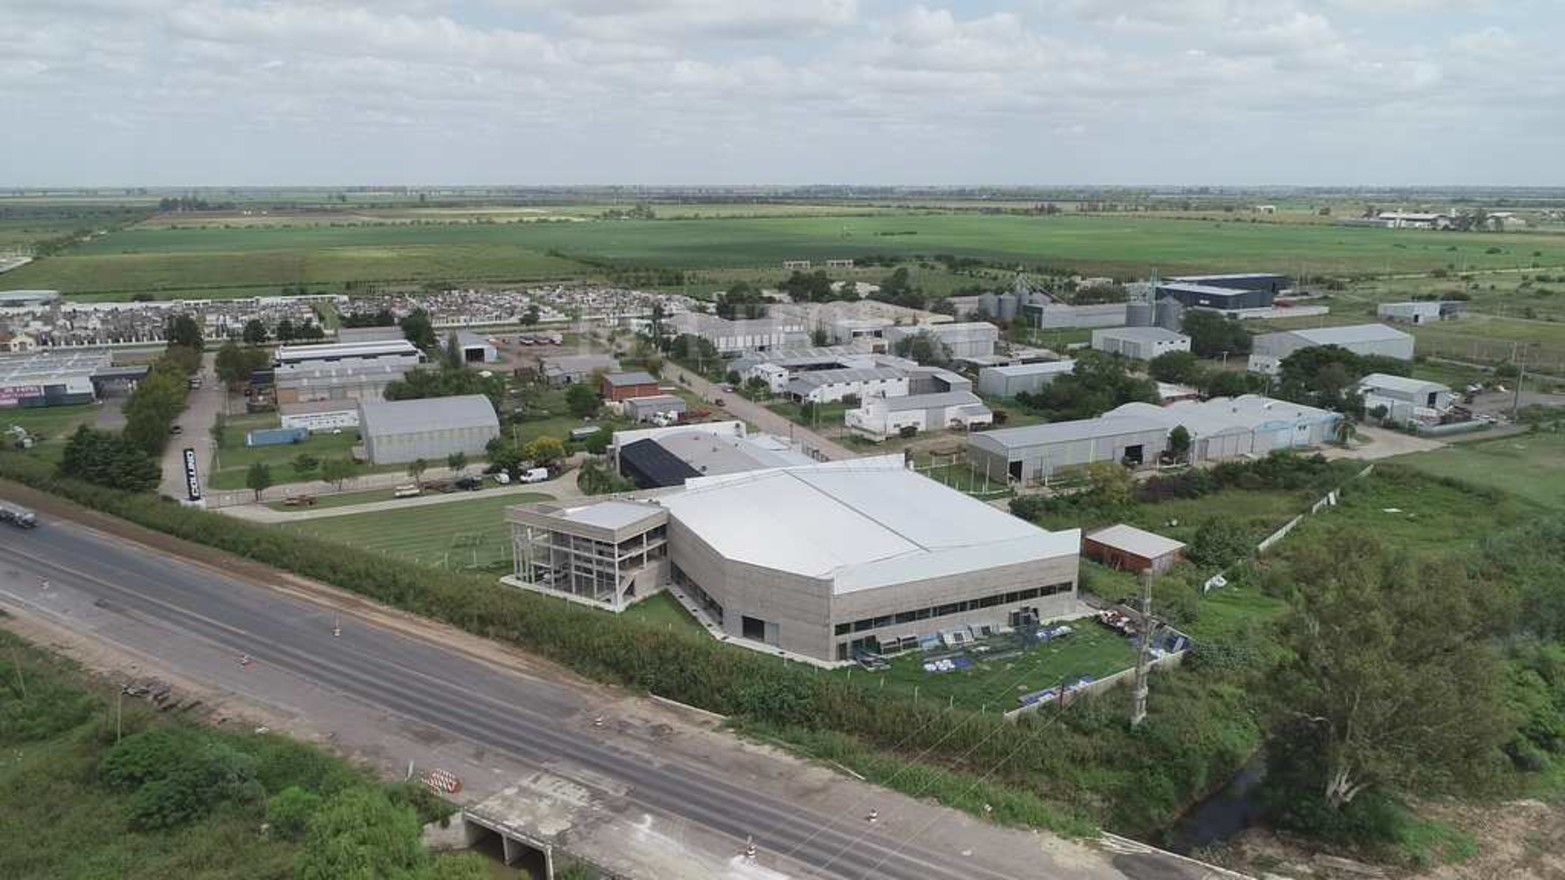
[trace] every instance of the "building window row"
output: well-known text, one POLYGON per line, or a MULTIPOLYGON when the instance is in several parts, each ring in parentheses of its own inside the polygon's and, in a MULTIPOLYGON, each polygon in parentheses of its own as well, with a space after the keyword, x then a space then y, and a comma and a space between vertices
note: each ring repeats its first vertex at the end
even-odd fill
POLYGON ((1073 589, 1073 582, 1064 582, 1054 584, 991 595, 969 600, 905 611, 883 616, 835 624, 835 635, 843 635, 934 618, 951 616, 971 611, 1011 604, 1016 602, 1069 592, 1073 589))

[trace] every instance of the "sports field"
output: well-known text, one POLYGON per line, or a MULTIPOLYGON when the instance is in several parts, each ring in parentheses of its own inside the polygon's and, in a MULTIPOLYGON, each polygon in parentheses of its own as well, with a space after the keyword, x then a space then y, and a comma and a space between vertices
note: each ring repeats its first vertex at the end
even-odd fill
POLYGON ((238 228, 183 228, 143 226, 111 232, 64 254, 18 270, 7 279, 21 286, 57 288, 74 294, 238 288, 302 284, 336 286, 348 282, 517 281, 589 276, 602 271, 578 262, 677 269, 780 268, 781 260, 851 258, 877 254, 910 261, 949 253, 1005 266, 1066 267, 1088 274, 1130 275, 1265 268, 1314 274, 1424 272, 1458 261, 1470 270, 1565 265, 1565 236, 1536 233, 1474 234, 1108 215, 1026 216, 920 212, 834 215, 801 211, 797 216, 562 222, 420 222, 238 228))
POLYGON ((549 500, 553 497, 542 493, 475 494, 449 503, 316 519, 305 522, 275 526, 303 534, 401 558, 425 565, 453 569, 475 568, 493 570, 509 567, 511 556, 509 532, 503 520, 503 510, 510 506, 549 500))

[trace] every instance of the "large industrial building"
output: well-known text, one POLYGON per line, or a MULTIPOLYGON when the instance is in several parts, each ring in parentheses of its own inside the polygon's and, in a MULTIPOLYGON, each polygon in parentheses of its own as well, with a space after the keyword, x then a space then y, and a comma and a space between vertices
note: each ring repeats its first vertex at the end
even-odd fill
POLYGON ((826 664, 849 661, 859 654, 889 653, 913 648, 946 632, 991 632, 1082 612, 1076 595, 1080 530, 1049 532, 906 469, 901 455, 691 479, 683 488, 642 503, 613 501, 573 508, 512 508, 509 512, 517 566, 509 584, 617 610, 666 581, 692 600, 725 639, 826 664))
POLYGON ((1373 355, 1408 361, 1414 358, 1414 337, 1404 332, 1382 324, 1363 324, 1282 331, 1255 336, 1249 362, 1249 371, 1274 375, 1279 371, 1281 361, 1296 351, 1310 347, 1335 345, 1360 355, 1373 355))
POLYGON ((679 486, 692 478, 808 464, 814 460, 782 439, 765 434, 751 434, 742 421, 723 421, 615 432, 608 453, 617 471, 632 481, 638 488, 651 489, 679 486))
POLYGON ((885 328, 884 337, 894 353, 897 342, 924 333, 930 334, 942 344, 951 358, 959 358, 992 355, 999 338, 998 326, 985 322, 963 322, 908 326, 896 326, 885 328))
POLYGON ((758 351, 810 345, 810 334, 805 323, 797 318, 784 317, 732 320, 705 314, 688 312, 675 315, 668 323, 673 332, 680 335, 692 335, 708 340, 721 355, 731 355, 745 351, 758 351))
POLYGON ((1377 317, 1389 321, 1419 325, 1458 318, 1465 313, 1466 303, 1459 301, 1424 300, 1390 303, 1382 303, 1377 306, 1377 317))
POLYGON ((0 356, 0 408, 50 406, 89 403, 97 398, 96 379, 111 370, 112 354, 102 350, 64 352, 44 351, 0 356))
POLYGON ((433 462, 443 462, 448 455, 459 452, 471 456, 483 456, 489 441, 500 434, 498 418, 489 399, 482 395, 461 396, 380 402, 364 401, 359 402, 361 435, 367 459, 377 465, 404 463, 422 459, 433 462))
POLYGON ((1183 426, 1192 438, 1188 457, 1191 462, 1212 461, 1320 445, 1336 439, 1340 414, 1251 394, 1233 398, 1215 398, 1204 402, 1182 401, 1163 407, 1142 403, 1128 403, 1096 418, 989 431, 972 435, 968 441, 968 461, 974 472, 995 480, 1008 476, 1019 483, 1046 480, 1063 470, 1099 463, 1120 463, 1134 467, 1153 463, 1168 450, 1168 437, 1173 428, 1183 426))
POLYGON ((405 339, 382 339, 355 342, 307 345, 280 345, 276 350, 274 361, 279 370, 297 368, 312 369, 342 363, 350 364, 387 363, 417 365, 426 359, 417 347, 405 339))
POLYGON ((584 354, 582 355, 562 355, 545 357, 540 359, 541 374, 546 383, 552 386, 559 387, 588 381, 594 372, 613 372, 619 369, 618 361, 608 354, 584 354))
POLYGON ((909 375, 903 369, 892 367, 874 367, 870 368, 815 371, 802 374, 788 382, 783 390, 788 397, 796 402, 825 403, 837 402, 849 397, 856 397, 862 400, 871 396, 905 396, 910 393, 909 375))
POLYGON ((1190 351, 1191 339, 1181 334, 1161 327, 1147 326, 1097 329, 1092 331, 1091 346, 1094 350, 1115 354, 1138 360, 1149 361, 1162 354, 1177 351, 1190 351))
POLYGON ((1437 423, 1450 412, 1455 396, 1450 388, 1440 383, 1387 374, 1375 373, 1362 377, 1357 387, 1363 399, 1364 408, 1367 413, 1383 410, 1382 420, 1398 424, 1418 422, 1437 423))
POLYGON ((971 391, 959 390, 897 397, 866 397, 859 408, 847 410, 844 414, 844 422, 849 429, 877 440, 889 438, 906 429, 921 432, 951 429, 968 430, 992 424, 995 414, 971 391))
POLYGON ((1062 360, 1001 366, 983 367, 978 372, 978 390, 984 394, 1000 398, 1014 398, 1020 393, 1035 394, 1058 377, 1074 371, 1075 360, 1062 360))

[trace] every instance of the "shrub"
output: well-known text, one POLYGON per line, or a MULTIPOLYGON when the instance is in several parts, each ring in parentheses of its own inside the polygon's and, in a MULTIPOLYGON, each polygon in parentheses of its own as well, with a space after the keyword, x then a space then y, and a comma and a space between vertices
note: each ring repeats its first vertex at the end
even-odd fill
POLYGON ((318 809, 322 800, 319 795, 296 786, 289 786, 267 801, 266 816, 273 833, 289 839, 302 839, 310 820, 318 809))

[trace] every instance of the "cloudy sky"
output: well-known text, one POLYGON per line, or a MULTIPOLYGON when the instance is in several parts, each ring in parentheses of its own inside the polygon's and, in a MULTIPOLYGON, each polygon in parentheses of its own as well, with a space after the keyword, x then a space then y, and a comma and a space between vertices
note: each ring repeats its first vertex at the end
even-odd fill
POLYGON ((543 184, 597 183, 1216 184, 1565 184, 1565 0, 931 0, 927 3, 840 0, 0 0, 0 185, 543 184))

